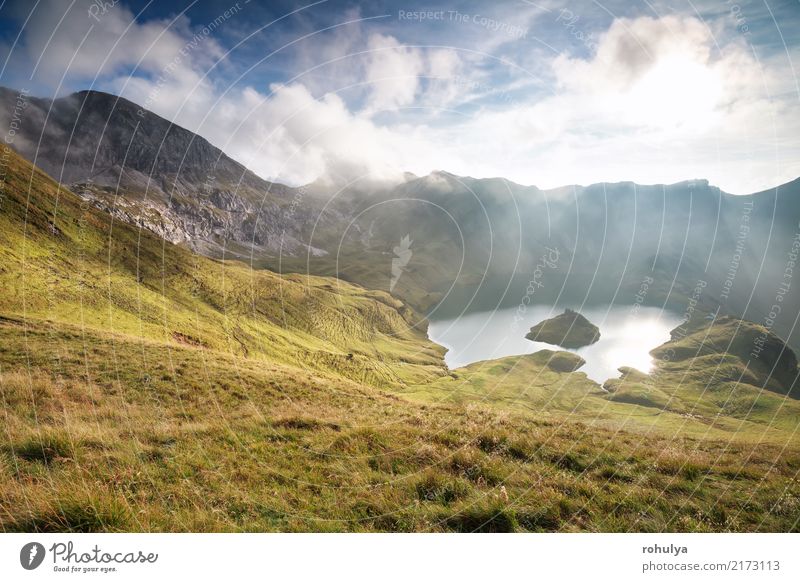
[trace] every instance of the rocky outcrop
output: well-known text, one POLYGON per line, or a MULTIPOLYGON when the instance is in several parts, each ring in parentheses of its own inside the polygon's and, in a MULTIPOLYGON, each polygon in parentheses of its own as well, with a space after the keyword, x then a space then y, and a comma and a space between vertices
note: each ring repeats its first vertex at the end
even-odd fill
MULTIPOLYGON (((121 220, 145 228, 174 243, 183 243, 205 254, 218 255, 224 247, 226 254, 249 256, 255 251, 269 255, 321 255, 326 251, 306 245, 303 234, 318 216, 304 191, 263 180, 203 138, 120 97, 96 91, 84 91, 56 100, 29 98, 14 146, 22 155, 83 198, 121 220)), ((17 99, 16 93, 0 88, 0 119, 17 99)))
POLYGON ((553 318, 545 320, 532 327, 526 338, 532 341, 542 342, 560 346, 569 349, 580 348, 594 343, 600 339, 600 330, 579 313, 567 308, 564 313, 553 318))
POLYGON ((532 355, 531 359, 542 365, 544 365, 557 372, 568 373, 576 371, 583 366, 586 362, 583 358, 576 354, 571 352, 547 350, 539 350, 532 355))

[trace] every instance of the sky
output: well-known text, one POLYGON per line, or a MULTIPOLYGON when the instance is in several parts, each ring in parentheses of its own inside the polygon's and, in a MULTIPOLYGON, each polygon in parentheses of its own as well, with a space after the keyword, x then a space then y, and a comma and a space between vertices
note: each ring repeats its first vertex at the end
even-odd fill
POLYGON ((90 88, 123 96, 199 134, 266 179, 291 184, 399 180, 407 171, 421 176, 437 170, 476 177, 499 177, 542 188, 602 182, 672 183, 689 179, 706 179, 730 193, 743 194, 770 188, 800 177, 800 0, 612 0, 603 2, 550 0, 464 1, 225 1, 0 0, 0 85, 51 98, 90 88))

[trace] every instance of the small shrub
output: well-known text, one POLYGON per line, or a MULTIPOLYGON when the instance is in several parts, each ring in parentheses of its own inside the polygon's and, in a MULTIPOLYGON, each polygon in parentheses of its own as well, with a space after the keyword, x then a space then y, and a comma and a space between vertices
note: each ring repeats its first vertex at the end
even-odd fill
POLYGON ((389 448, 383 435, 374 430, 365 428, 350 431, 339 436, 335 439, 331 445, 331 450, 351 454, 378 454, 382 453, 389 448))
POLYGON ((437 433, 433 437, 434 441, 449 448, 456 448, 463 445, 463 437, 454 430, 449 430, 437 433))
POLYGON ((286 418, 278 419, 272 422, 272 426, 297 430, 311 430, 330 429, 338 431, 341 427, 336 423, 321 421, 317 419, 305 417, 288 417, 286 418))
POLYGON ((514 441, 509 444, 507 451, 509 456, 515 459, 523 461, 530 461, 534 454, 534 447, 527 442, 523 441, 514 441))
POLYGON ((477 447, 484 452, 488 454, 501 455, 520 460, 529 460, 532 455, 533 447, 527 442, 519 440, 512 440, 508 434, 502 433, 486 433, 479 436, 476 442, 477 447))
POLYGON ((460 451, 455 454, 451 460, 450 466, 451 470, 460 476, 476 483, 492 486, 502 483, 504 480, 504 476, 500 464, 464 451, 460 451))
POLYGON ((396 453, 386 454, 369 457, 368 464, 371 469, 378 472, 394 475, 405 473, 411 469, 410 461, 414 461, 403 454, 396 453))
POLYGON ((632 476, 620 469, 612 467, 606 467, 599 471, 599 477, 606 480, 628 483, 635 481, 632 476))
POLYGON ((490 454, 494 453, 503 454, 507 451, 509 446, 508 437, 503 434, 483 434, 478 437, 477 442, 477 447, 486 453, 490 454))
POLYGON ((545 459, 561 469, 583 474, 587 466, 585 462, 573 452, 568 452, 561 454, 556 452, 556 453, 545 454, 545 459))
POLYGON ((681 475, 686 479, 690 481, 694 481, 700 477, 704 473, 703 469, 698 465, 687 461, 681 469, 681 475))
POLYGON ((580 512, 580 506, 575 502, 566 497, 562 497, 558 503, 558 512, 562 519, 568 519, 572 517, 580 512))
POLYGON ((731 480, 756 480, 760 479, 760 475, 756 470, 745 467, 738 467, 736 468, 724 469, 719 471, 720 476, 724 477, 731 480))

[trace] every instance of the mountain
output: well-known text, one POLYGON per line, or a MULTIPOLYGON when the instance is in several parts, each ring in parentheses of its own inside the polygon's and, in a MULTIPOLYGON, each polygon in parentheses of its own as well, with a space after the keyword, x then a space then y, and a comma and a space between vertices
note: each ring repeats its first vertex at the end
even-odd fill
MULTIPOLYGON (((428 317, 515 306, 525 302, 581 305, 614 303, 665 306, 681 315, 696 311, 731 315, 764 324, 796 348, 800 347, 800 331, 792 314, 800 313, 800 295, 790 277, 800 216, 800 179, 747 197, 728 195, 703 180, 644 186, 628 182, 541 190, 500 179, 475 179, 438 171, 423 177, 407 175, 402 183, 368 187, 351 186, 327 194, 318 187, 294 189, 262 180, 203 139, 117 96, 88 90, 54 101, 31 99, 13 147, 84 198, 126 222, 140 226, 211 257, 237 257, 273 271, 322 274, 391 293, 428 317), (410 241, 401 267, 393 251, 404 240, 410 241), (780 296, 781 313, 773 313, 780 296)), ((0 90, 0 124, 11 115, 16 94, 0 90)))
POLYGON ((682 381, 689 382, 696 378, 702 381, 707 388, 719 383, 734 384, 741 393, 746 387, 760 391, 765 390, 800 399, 800 383, 798 379, 798 363, 795 353, 782 341, 763 326, 749 322, 723 316, 711 322, 707 322, 688 330, 681 327, 673 331, 671 340, 651 351, 660 364, 657 373, 667 374, 670 370, 677 376, 664 383, 678 383, 677 374, 683 374, 682 381))
POLYGON ((266 270, 255 271, 238 262, 207 259, 150 233, 113 220, 113 216, 87 205, 71 192, 62 190, 49 177, 9 151, 0 218, 0 310, 11 321, 33 321, 40 325, 77 325, 140 337, 144 341, 156 341, 281 363, 350 378, 369 385, 384 386, 446 374, 442 348, 427 339, 424 327, 413 326, 414 311, 385 292, 368 290, 333 279, 279 275, 266 270))
MULTIPOLYGON (((692 351, 641 385, 645 395, 665 394, 664 407, 615 399, 626 390, 607 392, 580 372, 580 358, 549 351, 446 370, 442 348, 430 342, 412 309, 383 290, 370 290, 338 279, 255 270, 238 261, 207 258, 112 217, 63 187, 8 148, 4 148, 0 203, 0 390, 4 427, 0 439, 0 530, 21 532, 164 531, 797 531, 798 402, 757 388, 762 368, 738 384, 730 374, 742 374, 741 360, 725 361, 710 383, 707 368, 693 369, 692 351)), ((772 336, 763 361, 777 361, 782 374, 793 364, 772 336)), ((715 335, 711 358, 734 337, 735 323, 725 320, 715 335)))
MULTIPOLYGON (((241 243, 245 257, 249 251, 269 254, 310 250, 298 237, 304 223, 313 218, 298 201, 304 197, 298 190, 263 180, 199 136, 123 98, 97 91, 83 91, 55 100, 29 98, 13 146, 26 158, 81 196, 126 222, 144 227, 171 242, 184 243, 208 255, 237 254, 240 245, 227 246, 229 242, 241 243)), ((7 124, 14 110, 18 93, 0 87, 0 123, 7 124)))
MULTIPOLYGON (((275 269, 305 271, 340 277, 373 288, 389 289, 392 249, 407 235, 413 255, 391 292, 431 317, 454 316, 464 312, 511 308, 530 303, 571 306, 619 304, 664 307, 687 318, 696 313, 728 315, 764 324, 795 348, 800 347, 800 328, 794 318, 800 311, 800 290, 791 282, 800 218, 800 179, 748 197, 729 195, 699 179, 670 185, 603 184, 547 190, 521 186, 501 179, 472 179, 437 173, 380 191, 351 193, 349 209, 342 204, 336 211, 354 218, 326 237, 337 242, 335 255, 263 261, 259 264, 275 269)), ((315 235, 310 243, 327 249, 327 241, 315 235)))
POLYGON ((585 362, 577 353, 542 350, 532 354, 474 363, 428 382, 406 388, 403 393, 422 401, 465 403, 480 401, 505 410, 529 409, 544 418, 566 414, 594 426, 648 427, 653 431, 724 439, 733 434, 749 439, 795 442, 794 431, 800 428, 800 410, 797 360, 793 351, 761 325, 728 317, 697 322, 689 331, 680 326, 673 331, 672 339, 652 350, 656 364, 648 374, 626 366, 621 368, 619 377, 607 380, 602 388, 579 370, 585 362), (764 335, 766 347, 758 359, 750 354, 754 338, 764 335))

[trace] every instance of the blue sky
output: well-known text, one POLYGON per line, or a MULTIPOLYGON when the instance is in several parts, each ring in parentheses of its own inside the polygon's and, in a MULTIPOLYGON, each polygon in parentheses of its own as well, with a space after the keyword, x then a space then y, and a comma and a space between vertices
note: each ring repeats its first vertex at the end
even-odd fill
POLYGON ((406 171, 422 174, 438 169, 479 177, 498 176, 543 187, 603 181, 669 182, 704 177, 734 194, 764 189, 800 176, 800 1, 582 2, 559 1, 341 2, 235 2, 49 1, 4 3, 0 7, 0 84, 51 98, 89 87, 122 95, 198 133, 266 178, 296 184, 312 181, 393 180, 406 171))

